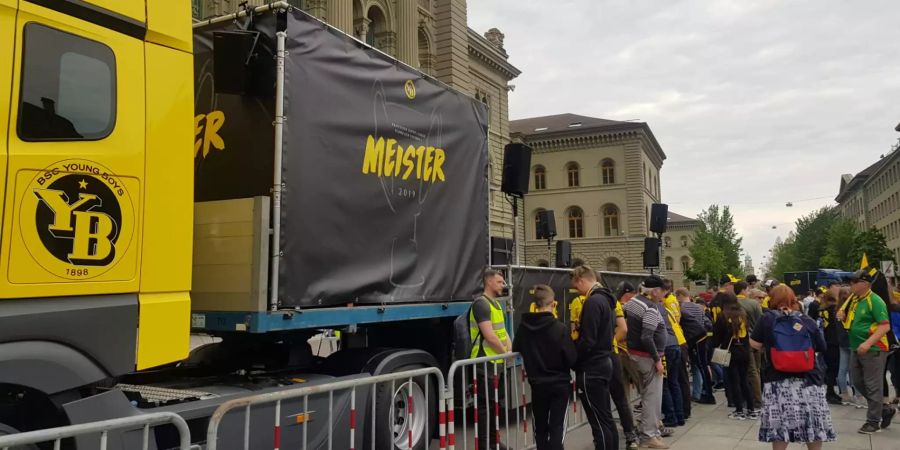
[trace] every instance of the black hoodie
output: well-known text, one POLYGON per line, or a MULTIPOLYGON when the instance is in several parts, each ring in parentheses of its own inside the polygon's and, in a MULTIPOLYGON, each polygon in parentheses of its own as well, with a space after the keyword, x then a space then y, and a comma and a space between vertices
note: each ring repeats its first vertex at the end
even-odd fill
POLYGON ((563 323, 555 319, 551 312, 523 313, 521 323, 516 331, 513 350, 522 355, 528 379, 532 385, 566 383, 571 382, 570 370, 575 364, 577 357, 575 346, 569 335, 569 331, 563 323))

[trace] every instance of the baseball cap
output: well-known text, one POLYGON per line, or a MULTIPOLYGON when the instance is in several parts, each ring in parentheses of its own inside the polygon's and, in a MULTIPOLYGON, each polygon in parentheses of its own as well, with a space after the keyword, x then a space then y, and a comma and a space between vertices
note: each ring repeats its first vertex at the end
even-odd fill
POLYGON ((772 279, 769 279, 765 281, 764 286, 767 288, 771 288, 776 286, 780 283, 776 280, 772 279))
POLYGON ((864 281, 870 283, 874 281, 875 276, 878 272, 877 268, 870 266, 869 267, 856 271, 850 278, 850 282, 857 281, 864 281))
POLYGON ((720 284, 723 285, 731 283, 736 283, 740 281, 742 281, 731 274, 726 274, 722 276, 720 280, 720 284))
POLYGON ((628 293, 632 293, 637 292, 635 288, 630 282, 626 281, 622 281, 622 282, 618 284, 616 291, 617 298, 621 299, 624 295, 628 293))
POLYGON ((646 288, 660 288, 664 287, 664 280, 660 277, 655 275, 651 275, 644 279, 641 285, 646 288))

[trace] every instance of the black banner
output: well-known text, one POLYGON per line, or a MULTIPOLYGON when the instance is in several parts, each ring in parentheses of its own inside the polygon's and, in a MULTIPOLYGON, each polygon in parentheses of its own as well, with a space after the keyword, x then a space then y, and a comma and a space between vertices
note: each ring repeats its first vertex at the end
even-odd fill
POLYGON ((282 307, 294 307, 469 300, 480 291, 480 272, 488 263, 488 182, 487 115, 485 106, 350 38, 299 11, 275 14, 271 13, 203 29, 195 39, 197 81, 196 154, 196 200, 201 201, 269 195, 272 186, 274 98, 275 63, 275 30, 286 31, 282 207, 281 220, 280 302, 282 307), (252 40, 232 39, 236 53, 254 45, 238 87, 247 85, 245 95, 213 94, 213 84, 236 81, 214 78, 213 46, 226 43, 222 33, 253 33, 252 40))

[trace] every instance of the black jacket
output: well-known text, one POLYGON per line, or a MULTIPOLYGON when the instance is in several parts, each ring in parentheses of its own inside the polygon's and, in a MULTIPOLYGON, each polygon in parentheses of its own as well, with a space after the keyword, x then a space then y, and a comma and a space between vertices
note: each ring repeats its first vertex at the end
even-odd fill
POLYGON ((613 310, 615 302, 614 298, 609 290, 598 285, 592 289, 583 304, 579 332, 579 338, 576 342, 576 347, 578 354, 578 361, 575 367, 580 371, 607 376, 611 366, 612 342, 614 334, 615 320, 613 310))
POLYGON ((575 346, 569 335, 569 331, 565 325, 553 317, 552 313, 545 312, 523 314, 513 342, 513 351, 519 352, 522 356, 529 381, 532 385, 551 384, 568 384, 570 380, 570 369, 574 366, 577 356, 575 346))

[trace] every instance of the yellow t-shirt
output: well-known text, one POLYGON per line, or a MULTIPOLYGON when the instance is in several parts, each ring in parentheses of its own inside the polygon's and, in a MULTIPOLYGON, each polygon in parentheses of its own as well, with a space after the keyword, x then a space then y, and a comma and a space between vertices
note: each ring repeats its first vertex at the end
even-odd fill
POLYGON ((680 325, 680 320, 681 316, 680 305, 677 299, 674 295, 671 294, 664 299, 663 303, 668 314, 668 318, 675 334, 678 345, 682 345, 686 343, 683 331, 680 325))
MULTIPOLYGON (((620 318, 624 318, 624 312, 623 307, 620 301, 616 301, 615 311, 615 315, 616 319, 620 318)), ((614 336, 613 343, 613 347, 614 353, 619 354, 619 345, 617 341, 614 336)), ((623 347, 625 347, 625 343, 623 343, 623 347)))
POLYGON ((585 296, 581 295, 574 298, 570 304, 570 322, 572 326, 571 336, 572 340, 577 340, 579 336, 580 320, 584 299, 585 301, 585 296))
POLYGON ((770 308, 768 306, 770 299, 771 298, 767 295, 761 302, 760 304, 762 309, 766 309, 770 308))

